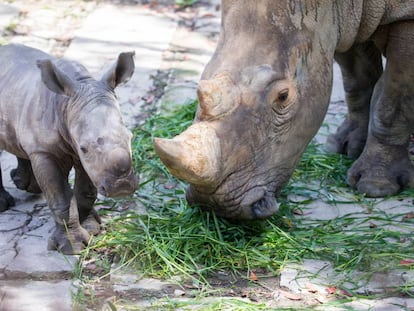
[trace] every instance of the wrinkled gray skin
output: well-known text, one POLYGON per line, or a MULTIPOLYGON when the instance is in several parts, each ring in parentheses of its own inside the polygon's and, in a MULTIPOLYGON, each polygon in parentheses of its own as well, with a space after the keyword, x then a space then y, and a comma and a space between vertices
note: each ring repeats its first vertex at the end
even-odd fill
POLYGON ((341 66, 349 111, 348 116, 335 135, 328 138, 328 149, 358 158, 348 173, 348 184, 371 197, 392 195, 404 188, 414 186, 414 170, 409 160, 407 149, 410 134, 414 126, 414 0, 258 0, 222 0, 222 24, 220 41, 213 57, 205 69, 199 87, 200 103, 194 123, 190 128, 172 140, 155 139, 154 145, 161 159, 174 175, 191 183, 187 191, 187 199, 190 204, 198 204, 225 217, 239 219, 259 219, 269 217, 279 209, 275 197, 290 177, 306 146, 319 128, 327 111, 332 86, 334 58, 341 66), (387 64, 383 69, 381 54, 387 56, 387 64))
MULTIPOLYGON (((132 193, 136 188, 137 180, 132 167, 131 148, 131 133, 124 125, 114 91, 116 86, 129 80, 134 70, 133 52, 121 53, 117 61, 100 80, 94 80, 83 66, 75 62, 54 58, 38 50, 20 45, 7 45, 0 48, 0 148, 14 154, 18 159, 18 167, 11 171, 11 177, 19 189, 37 193, 43 192, 56 224, 55 230, 50 238, 48 249, 55 249, 67 254, 74 254, 79 252, 89 240, 91 234, 98 234, 100 227, 100 219, 93 207, 98 192, 106 196, 120 196, 132 193), (75 170, 75 182, 73 192, 68 182, 68 174, 73 166, 75 170)), ((13 199, 0 184, 0 210, 4 210, 13 205, 13 199)))

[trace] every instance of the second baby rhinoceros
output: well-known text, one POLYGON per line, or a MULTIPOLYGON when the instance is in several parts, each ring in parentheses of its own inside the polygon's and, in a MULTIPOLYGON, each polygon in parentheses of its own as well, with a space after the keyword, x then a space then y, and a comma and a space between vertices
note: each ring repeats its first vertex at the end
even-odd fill
MULTIPOLYGON (((99 232, 100 219, 93 206, 98 192, 105 196, 119 196, 132 193, 136 189, 137 179, 133 170, 131 152, 131 133, 124 124, 114 90, 120 84, 129 80, 134 72, 133 52, 121 53, 113 66, 98 80, 93 79, 86 69, 78 63, 53 57, 38 50, 21 45, 7 45, 0 48, 0 148, 18 156, 18 167, 11 172, 11 177, 18 188, 32 192, 43 192, 56 224, 55 229, 49 241, 48 249, 55 249, 67 254, 78 253, 89 240, 90 235, 99 232), (68 181, 68 176, 72 166, 75 170, 75 181, 73 192, 68 181)), ((0 183, 0 210, 5 210, 15 202, 0 183)))
POLYGON ((359 157, 348 172, 348 183, 371 197, 393 195, 405 187, 414 186, 414 168, 410 162, 407 150, 409 138, 414 128, 414 0, 222 0, 222 26, 218 47, 203 73, 198 92, 200 102, 194 124, 181 134, 171 140, 155 139, 155 148, 162 160, 174 175, 191 183, 186 193, 188 201, 214 211, 224 217, 249 219, 269 217, 279 209, 275 196, 291 176, 306 146, 320 127, 327 110, 331 93, 334 58, 341 66, 349 111, 348 117, 328 142, 331 150, 359 157), (382 55, 386 55, 387 63, 383 69, 382 55))

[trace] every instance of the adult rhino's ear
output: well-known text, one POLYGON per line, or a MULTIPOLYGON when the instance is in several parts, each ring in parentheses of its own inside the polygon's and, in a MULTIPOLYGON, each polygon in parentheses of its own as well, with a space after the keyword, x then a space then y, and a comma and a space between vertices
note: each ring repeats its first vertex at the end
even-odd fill
POLYGON ((75 82, 56 66, 55 66, 51 60, 46 59, 44 60, 38 60, 37 65, 41 72, 41 79, 48 89, 55 93, 68 96, 72 96, 75 92, 76 86, 75 82))
POLYGON ((113 64, 109 70, 104 74, 101 80, 114 90, 118 85, 119 85, 128 81, 132 77, 135 68, 134 59, 135 52, 124 52, 119 55, 117 61, 113 64))

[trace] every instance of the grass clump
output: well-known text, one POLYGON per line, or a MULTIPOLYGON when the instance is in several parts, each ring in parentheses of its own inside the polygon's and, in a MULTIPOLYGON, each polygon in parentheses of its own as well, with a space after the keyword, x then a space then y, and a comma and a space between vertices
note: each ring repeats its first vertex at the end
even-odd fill
MULTIPOLYGON (((377 271, 387 271, 395 267, 411 269, 410 265, 398 265, 404 261, 414 260, 412 233, 412 222, 409 217, 401 222, 402 215, 389 215, 380 211, 373 211, 372 207, 376 202, 354 194, 347 189, 347 197, 340 201, 331 193, 344 194, 346 172, 352 161, 340 155, 325 154, 317 144, 311 143, 305 152, 291 182, 285 187, 279 200, 280 208, 278 215, 264 221, 234 222, 216 217, 214 213, 209 213, 187 206, 184 195, 186 185, 169 174, 156 155, 152 147, 153 137, 172 137, 181 132, 192 123, 196 106, 195 102, 184 106, 168 116, 154 115, 134 132, 133 153, 136 169, 141 172, 141 186, 135 199, 146 208, 148 214, 142 215, 129 211, 107 222, 106 234, 97 237, 95 243, 88 251, 95 252, 106 252, 122 263, 128 263, 150 276, 167 277, 183 275, 197 283, 208 284, 208 277, 219 271, 228 271, 249 278, 249 272, 258 270, 277 275, 286 262, 299 262, 305 258, 313 258, 329 260, 352 281, 356 269, 367 271, 368 276, 377 271), (303 214, 309 204, 321 199, 332 204, 355 203, 371 207, 365 212, 345 214, 330 220, 313 220, 303 214), (290 198, 292 194, 301 196, 300 200, 290 198)), ((406 192, 401 199, 413 194, 406 192)))
POLYGON ((196 3, 199 0, 175 0, 175 4, 182 7, 190 6, 196 3))

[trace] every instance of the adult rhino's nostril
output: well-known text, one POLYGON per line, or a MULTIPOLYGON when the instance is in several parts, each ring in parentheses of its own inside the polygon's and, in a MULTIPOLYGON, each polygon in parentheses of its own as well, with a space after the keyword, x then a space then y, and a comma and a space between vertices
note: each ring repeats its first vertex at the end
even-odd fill
POLYGON ((267 203, 266 205, 266 201, 263 197, 263 199, 261 199, 252 204, 252 211, 256 219, 257 218, 263 218, 263 215, 266 209, 267 203))
POLYGON ((253 213, 254 218, 259 219, 264 219, 269 217, 276 213, 278 209, 278 205, 275 198, 272 196, 266 196, 251 205, 252 215, 253 213))

